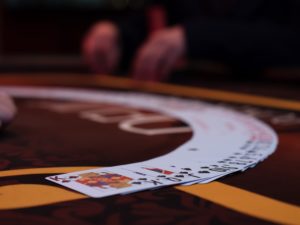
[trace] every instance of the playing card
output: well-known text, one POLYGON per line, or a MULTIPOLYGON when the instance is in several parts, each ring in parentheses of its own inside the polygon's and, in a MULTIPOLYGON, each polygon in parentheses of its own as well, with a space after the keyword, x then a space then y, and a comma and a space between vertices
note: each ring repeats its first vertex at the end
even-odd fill
POLYGON ((46 179, 82 193, 95 198, 109 196, 129 192, 134 192, 167 185, 165 181, 161 179, 139 174, 123 169, 119 167, 109 167, 105 168, 101 168, 82 171, 59 175, 56 175, 48 177, 46 179))

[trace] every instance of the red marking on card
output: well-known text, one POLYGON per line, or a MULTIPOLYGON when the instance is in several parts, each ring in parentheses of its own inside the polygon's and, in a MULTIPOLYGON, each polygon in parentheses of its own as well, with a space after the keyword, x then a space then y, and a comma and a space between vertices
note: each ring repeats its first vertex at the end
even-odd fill
POLYGON ((173 174, 173 172, 171 171, 166 170, 158 168, 147 168, 143 167, 143 169, 149 170, 159 173, 167 175, 173 174))

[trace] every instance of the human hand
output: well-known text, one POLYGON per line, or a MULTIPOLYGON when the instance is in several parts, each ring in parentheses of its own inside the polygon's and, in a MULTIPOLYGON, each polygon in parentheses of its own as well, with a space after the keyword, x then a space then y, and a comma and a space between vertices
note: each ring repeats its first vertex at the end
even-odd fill
POLYGON ((179 26, 174 27, 155 32, 138 51, 134 60, 133 65, 133 78, 138 80, 159 81, 166 80, 178 60, 183 57, 186 51, 185 36, 183 28, 179 26))
POLYGON ((17 109, 12 99, 6 93, 2 92, 0 92, 0 131, 1 129, 1 128, 11 122, 11 121, 14 117, 16 113, 17 109))
POLYGON ((106 74, 107 73, 111 73, 116 68, 119 61, 120 55, 119 40, 119 34, 118 29, 113 23, 109 22, 99 22, 92 27, 84 39, 82 47, 83 54, 86 62, 91 67, 94 72, 106 74))

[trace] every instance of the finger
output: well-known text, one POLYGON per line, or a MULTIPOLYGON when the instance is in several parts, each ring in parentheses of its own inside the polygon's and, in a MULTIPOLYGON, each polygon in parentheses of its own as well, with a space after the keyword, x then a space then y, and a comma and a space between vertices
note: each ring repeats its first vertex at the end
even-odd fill
POLYGON ((99 73, 106 73, 108 72, 107 59, 107 54, 106 56, 105 52, 101 51, 101 49, 98 49, 96 48, 93 53, 91 60, 91 66, 94 72, 99 73))
POLYGON ((9 97, 6 93, 2 92, 0 92, 0 129, 3 122, 4 125, 6 125, 14 118, 17 111, 17 109, 12 98, 9 97))
POLYGON ((134 70, 133 74, 135 79, 142 80, 155 81, 156 79, 160 61, 161 61, 161 56, 165 55, 164 54, 165 49, 159 45, 158 45, 154 43, 149 43, 140 50, 137 55, 134 65, 134 70))
POLYGON ((110 50, 108 49, 112 47, 108 45, 104 45, 100 37, 92 36, 90 37, 89 37, 84 45, 84 56, 87 63, 95 73, 108 73, 109 71, 109 66, 108 57, 110 50))
POLYGON ((93 44, 93 37, 88 34, 84 39, 83 42, 82 47, 82 51, 84 58, 85 62, 88 64, 90 64, 91 57, 93 49, 94 49, 93 44))
POLYGON ((117 66, 120 59, 120 51, 119 46, 113 46, 115 47, 111 47, 110 51, 108 51, 107 58, 107 62, 108 72, 110 72, 114 71, 117 66))
POLYGON ((179 58, 179 55, 176 49, 170 48, 166 51, 165 50, 166 56, 165 54, 163 63, 159 64, 161 65, 159 69, 158 75, 158 79, 159 81, 163 81, 167 80, 172 70, 174 69, 175 65, 179 58))
POLYGON ((91 34, 88 34, 86 38, 84 39, 82 51, 83 51, 84 58, 86 63, 94 69, 92 70, 96 69, 94 68, 96 65, 95 61, 96 49, 96 39, 95 35, 91 34))
POLYGON ((141 80, 145 79, 148 75, 148 67, 151 62, 150 63, 151 58, 150 57, 146 46, 143 46, 137 53, 134 60, 132 74, 133 72, 133 78, 137 80, 141 80))

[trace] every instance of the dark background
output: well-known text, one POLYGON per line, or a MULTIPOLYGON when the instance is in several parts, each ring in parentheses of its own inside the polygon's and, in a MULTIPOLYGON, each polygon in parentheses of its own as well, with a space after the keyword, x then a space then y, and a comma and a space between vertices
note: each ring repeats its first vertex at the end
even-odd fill
POLYGON ((83 63, 80 56, 81 50, 81 42, 85 34, 91 25, 97 21, 103 19, 117 19, 121 18, 132 11, 142 9, 146 4, 146 0, 4 0, 0 2, 0 71, 25 71, 40 70, 89 71, 83 63))
POLYGON ((23 54, 80 54, 80 44, 84 34, 92 23, 104 18, 108 19, 121 17, 126 13, 130 13, 129 10, 138 10, 145 5, 143 0, 136 1, 122 0, 31 0, 6 0, 1 2, 1 51, 2 55, 23 54))
MULTIPOLYGON (((123 18, 134 11, 144 9, 152 0, 2 0, 0 3, 0 73, 21 73, 68 72, 84 74, 91 73, 89 69, 85 64, 81 56, 81 43, 84 36, 87 31, 92 24, 102 19, 112 19, 117 20, 123 18)), ((178 71, 172 75, 171 82, 179 84, 198 86, 204 86, 212 88, 225 88, 226 90, 243 91, 253 93, 253 88, 258 89, 258 93, 270 95, 271 89, 283 90, 281 96, 288 97, 294 97, 286 94, 284 90, 288 88, 297 91, 299 86, 300 76, 300 68, 268 68, 259 74, 249 68, 243 71, 234 72, 226 65, 214 62, 206 61, 198 61, 188 65, 188 67, 178 71)))

